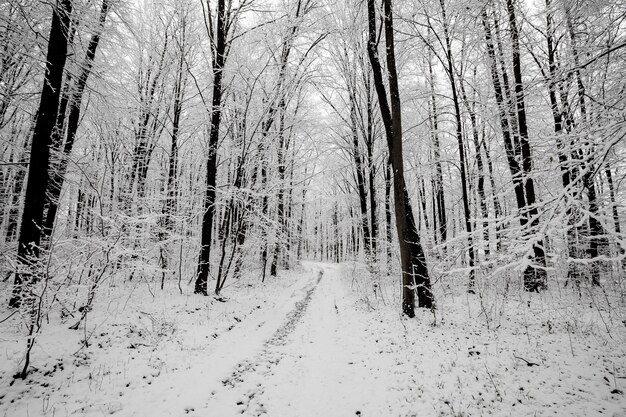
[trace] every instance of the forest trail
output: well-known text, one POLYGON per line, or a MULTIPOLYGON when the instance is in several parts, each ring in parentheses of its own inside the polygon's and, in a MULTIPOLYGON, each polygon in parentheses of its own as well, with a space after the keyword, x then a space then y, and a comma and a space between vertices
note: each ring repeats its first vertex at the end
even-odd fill
POLYGON ((133 394, 140 396, 134 403, 142 406, 134 410, 125 409, 132 415, 167 415, 230 416, 238 415, 269 416, 389 415, 393 396, 388 387, 390 371, 395 368, 392 359, 382 355, 363 315, 355 307, 356 300, 345 266, 317 263, 304 263, 311 272, 279 296, 282 300, 275 309, 243 323, 231 332, 220 337, 202 362, 183 372, 177 372, 157 380, 149 387, 133 394))
MULTIPOLYGON (((390 280, 381 286, 386 302, 374 298, 366 266, 354 263, 332 264, 302 262, 302 267, 257 287, 241 281, 236 298, 219 301, 212 297, 166 294, 157 299, 140 297, 137 304, 120 310, 109 300, 93 313, 96 326, 90 346, 68 357, 61 356, 77 343, 73 330, 58 327, 37 345, 49 356, 36 358, 41 367, 26 381, 10 379, 12 385, 0 386, 0 416, 185 416, 208 417, 253 416, 288 417, 513 415, 626 416, 622 380, 626 368, 625 331, 617 322, 610 337, 602 332, 602 318, 586 305, 583 313, 560 319, 543 295, 525 295, 521 302, 513 294, 503 310, 484 319, 485 309, 479 298, 470 298, 465 291, 440 295, 437 312, 420 309, 415 320, 400 317, 398 299, 393 296, 397 283, 390 280), (567 330, 572 316, 577 317, 579 327, 591 333, 587 336, 567 330)), ((119 287, 117 295, 126 292, 129 287, 119 287)), ((119 297, 124 307, 129 300, 119 297)))
POLYGON ((288 316, 284 325, 265 343, 262 351, 256 356, 239 365, 223 388, 214 393, 206 408, 216 415, 236 415, 315 416, 390 415, 385 399, 389 398, 386 380, 380 375, 385 359, 381 358, 376 348, 377 342, 369 332, 365 318, 355 307, 354 295, 350 288, 350 279, 339 265, 313 264, 314 269, 319 268, 318 283, 288 316))
MULTIPOLYGON (((213 298, 181 295, 164 304, 172 294, 160 300, 142 298, 140 313, 130 306, 107 326, 101 325, 84 354, 58 360, 50 337, 38 345, 50 350, 48 361, 26 381, 16 380, 10 391, 0 389, 0 416, 163 416, 229 417, 238 416, 290 417, 511 415, 626 416, 622 380, 626 368, 623 327, 613 328, 613 340, 602 332, 600 316, 587 306, 577 320, 580 328, 597 330, 585 337, 568 331, 567 322, 561 321, 540 295, 529 295, 520 302, 512 296, 505 311, 489 316, 495 331, 488 328, 480 298, 470 298, 465 291, 440 297, 437 312, 420 309, 415 320, 402 319, 393 291, 397 284, 390 280, 382 288, 387 304, 374 298, 366 266, 354 263, 332 264, 302 262, 303 268, 256 287, 241 283, 238 299, 217 300, 213 298), (161 323, 174 323, 166 336, 159 325, 151 332, 146 315, 161 323)), ((71 346, 73 331, 63 329, 65 337, 53 336, 71 346)))

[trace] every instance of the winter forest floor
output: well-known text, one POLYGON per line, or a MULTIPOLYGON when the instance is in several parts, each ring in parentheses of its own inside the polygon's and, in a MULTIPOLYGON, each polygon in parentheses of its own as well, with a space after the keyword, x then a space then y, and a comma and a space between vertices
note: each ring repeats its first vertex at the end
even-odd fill
MULTIPOLYGON (((624 300, 611 300, 600 290, 583 291, 582 297, 555 284, 543 294, 528 294, 500 288, 488 288, 476 295, 467 295, 461 286, 436 284, 437 312, 421 311, 410 321, 399 316, 397 280, 385 279, 375 295, 364 267, 355 263, 333 264, 303 262, 301 268, 259 285, 244 277, 225 289, 226 299, 179 294, 177 288, 147 291, 147 281, 101 287, 94 310, 89 313, 86 326, 74 331, 57 314, 48 316, 31 355, 33 369, 25 380, 12 378, 20 368, 25 344, 23 319, 16 315, 0 324, 0 416, 63 416, 67 415, 172 416, 469 416, 492 415, 517 416, 626 416, 626 322, 624 300)), ((2 302, 0 320, 11 314, 2 302)))

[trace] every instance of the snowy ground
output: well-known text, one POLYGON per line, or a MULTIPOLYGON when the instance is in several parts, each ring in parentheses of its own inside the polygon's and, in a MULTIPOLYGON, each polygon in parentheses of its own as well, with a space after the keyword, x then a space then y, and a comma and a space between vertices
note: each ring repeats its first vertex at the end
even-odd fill
MULTIPOLYGON (((68 329, 52 316, 39 337, 32 357, 35 369, 25 381, 11 378, 19 368, 24 342, 18 316, 0 323, 0 416, 118 415, 123 416, 417 416, 544 415, 567 416, 626 416, 626 319, 623 305, 603 302, 601 293, 581 299, 555 290, 541 294, 497 294, 496 290, 471 297, 455 286, 437 285, 438 312, 420 311, 416 320, 401 319, 394 281, 386 281, 375 297, 364 269, 354 264, 303 263, 303 269, 262 285, 248 285, 244 280, 225 290, 231 298, 224 302, 196 296, 154 291, 154 299, 144 288, 112 287, 109 294, 97 294, 101 301, 88 318, 87 333, 68 329), (81 347, 79 340, 87 334, 90 347, 81 347)), ((0 311, 3 319, 9 311, 0 311)))

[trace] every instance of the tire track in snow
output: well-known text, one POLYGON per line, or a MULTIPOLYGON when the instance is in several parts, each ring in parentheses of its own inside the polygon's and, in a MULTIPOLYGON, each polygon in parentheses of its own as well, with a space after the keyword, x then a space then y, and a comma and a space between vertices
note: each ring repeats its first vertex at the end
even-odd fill
MULTIPOLYGON (((256 376, 247 377, 246 387, 251 387, 250 382, 258 382, 263 387, 251 398, 243 398, 247 408, 240 412, 250 416, 289 416, 308 417, 331 416, 379 416, 394 415, 391 405, 396 403, 400 393, 393 391, 395 359, 386 353, 378 336, 372 332, 372 316, 363 312, 350 285, 350 275, 342 265, 321 265, 325 272, 324 280, 319 285, 303 318, 295 329, 289 335, 284 346, 276 347, 283 353, 282 360, 271 368, 268 373, 255 380, 256 376)), ((239 387, 238 392, 245 392, 239 387)))
MULTIPOLYGON (((295 303, 295 307, 286 315, 286 320, 270 338, 264 342, 261 352, 254 357, 240 362, 230 376, 222 381, 222 385, 229 389, 233 389, 237 388, 245 382, 250 375, 261 376, 265 376, 271 374, 271 368, 279 363, 286 354, 280 351, 276 348, 286 345, 286 339, 294 330, 306 312, 313 296, 323 276, 323 270, 319 270, 317 278, 311 286, 307 289, 303 298, 295 303)), ((258 382, 253 387, 243 394, 243 397, 235 404, 239 406, 242 414, 251 411, 249 409, 254 399, 263 393, 262 383, 258 382)), ((264 415, 266 411, 262 403, 257 403, 254 412, 256 416, 264 415)), ((217 392, 211 392, 211 398, 216 397, 217 392)))

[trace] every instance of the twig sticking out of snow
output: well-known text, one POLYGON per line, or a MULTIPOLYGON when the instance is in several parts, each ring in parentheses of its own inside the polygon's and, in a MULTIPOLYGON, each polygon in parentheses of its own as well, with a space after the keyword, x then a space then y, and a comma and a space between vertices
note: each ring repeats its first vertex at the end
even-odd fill
POLYGON ((502 402, 503 400, 499 390, 495 383, 491 374, 488 369, 486 364, 485 363, 485 368, 491 382, 496 392, 496 396, 498 400, 498 401, 502 402))
POLYGON ((539 364, 534 362, 531 362, 521 357, 519 357, 513 354, 514 358, 524 361, 529 367, 535 366, 539 366, 539 364))

